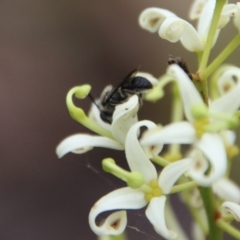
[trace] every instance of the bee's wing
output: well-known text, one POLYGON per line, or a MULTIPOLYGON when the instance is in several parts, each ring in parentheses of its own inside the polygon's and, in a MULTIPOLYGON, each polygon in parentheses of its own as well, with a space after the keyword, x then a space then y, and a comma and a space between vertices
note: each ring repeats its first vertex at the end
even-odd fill
POLYGON ((129 73, 117 87, 113 89, 112 90, 108 96, 105 100, 105 103, 107 103, 112 96, 117 92, 119 88, 135 75, 137 74, 138 70, 139 69, 135 69, 129 73))

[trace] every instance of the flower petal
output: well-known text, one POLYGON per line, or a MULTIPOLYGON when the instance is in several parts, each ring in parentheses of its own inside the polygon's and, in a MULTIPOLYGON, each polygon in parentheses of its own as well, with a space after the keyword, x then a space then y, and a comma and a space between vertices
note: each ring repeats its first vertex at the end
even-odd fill
POLYGON ((133 124, 137 122, 137 114, 139 107, 139 97, 136 95, 131 96, 128 101, 122 104, 117 105, 114 112, 113 116, 112 129, 112 134, 115 139, 119 142, 124 144, 127 133, 133 124))
POLYGON ((210 110, 212 110, 222 112, 228 114, 234 114, 238 109, 240 105, 240 101, 239 97, 240 91, 240 84, 238 84, 233 90, 227 93, 213 102, 212 103, 210 106, 210 110))
POLYGON ((156 231, 156 232, 162 236, 167 239, 176 239, 177 237, 176 233, 168 229, 166 225, 165 218, 164 208, 165 208, 166 197, 164 196, 160 196, 162 197, 156 197, 151 200, 145 212, 148 219, 151 223, 156 231))
POLYGON ((192 159, 183 159, 176 162, 170 164, 163 169, 160 174, 158 181, 159 185, 161 188, 164 194, 169 194, 173 186, 176 182, 192 165, 192 159))
POLYGON ((221 179, 220 179, 214 183, 213 184, 213 192, 222 199, 226 201, 232 201, 230 202, 240 203, 240 189, 238 185, 229 179, 223 178, 221 179))
MULTIPOLYGON (((109 131, 111 131, 111 125, 103 121, 100 116, 100 112, 98 108, 95 104, 92 104, 90 110, 88 114, 89 118, 102 127, 108 130, 109 131)), ((99 100, 96 100, 97 105, 99 102, 99 100)))
POLYGON ((223 203, 221 207, 222 213, 226 215, 232 215, 235 219, 236 221, 240 221, 240 205, 237 204, 232 202, 227 201, 223 203))
POLYGON ((146 126, 149 130, 150 129, 156 128, 156 126, 153 122, 145 120, 146 121, 141 121, 132 126, 127 135, 125 145, 125 152, 129 167, 130 167, 131 171, 133 171, 140 172, 144 177, 146 182, 148 183, 152 180, 157 179, 157 172, 154 165, 152 163, 147 156, 139 142, 138 137, 138 135, 140 127, 146 126))
POLYGON ((194 52, 198 52, 203 50, 203 46, 201 42, 198 34, 194 27, 191 24, 184 20, 180 18, 176 17, 169 17, 164 20, 164 21, 160 27, 159 32, 160 37, 174 43, 180 40, 184 47, 188 50, 194 52))
POLYGON ((205 46, 207 40, 208 34, 210 27, 213 15, 216 2, 216 0, 208 0, 206 4, 205 4, 200 17, 199 20, 197 30, 201 39, 202 44, 205 46))
POLYGON ((170 76, 174 77, 178 84, 180 91, 184 109, 186 118, 191 122, 194 120, 192 115, 191 112, 193 106, 198 105, 204 105, 204 103, 198 91, 191 80, 189 78, 185 72, 177 65, 173 64, 169 66, 167 70, 167 74, 172 75, 170 76))
POLYGON ((220 135, 223 140, 225 147, 226 148, 230 146, 234 145, 234 144, 236 140, 236 133, 234 131, 228 130, 224 130, 226 131, 222 131, 221 130, 220 135))
POLYGON ((205 5, 208 0, 194 0, 194 1, 191 7, 189 15, 190 19, 193 20, 198 19, 201 15, 203 9, 205 5))
POLYGON ((206 238, 203 231, 202 230, 199 225, 199 224, 194 221, 193 223, 192 221, 191 231, 191 235, 193 240, 205 240, 206 238))
POLYGON ((209 162, 211 166, 211 170, 209 174, 205 176, 205 172, 201 171, 196 171, 195 167, 193 168, 189 171, 189 175, 201 186, 209 186, 219 179, 222 178, 226 171, 227 167, 227 158, 224 145, 219 135, 215 134, 213 134, 205 133, 200 140, 196 147, 207 157, 209 162))
POLYGON ((124 231, 127 224, 127 217, 125 211, 116 212, 110 215, 104 222, 101 226, 96 225, 96 219, 99 214, 103 212, 111 210, 124 209, 138 209, 143 207, 147 204, 144 198, 144 194, 138 190, 134 190, 128 187, 115 190, 104 196, 95 203, 91 210, 89 214, 89 223, 92 230, 95 234, 100 235, 119 235, 124 231))
POLYGON ((235 88, 240 82, 240 69, 236 67, 230 67, 226 70, 225 70, 218 80, 217 82, 218 88, 219 91, 221 95, 223 95, 229 92, 235 88))
POLYGON ((137 72, 136 76, 140 76, 147 79, 153 86, 153 87, 157 85, 158 83, 158 81, 153 75, 146 72, 137 72))
POLYGON ((186 197, 188 197, 187 202, 191 207, 200 209, 201 207, 202 209, 203 204, 201 196, 198 188, 194 188, 187 191, 188 196, 186 197))
POLYGON ((153 131, 148 134, 143 136, 141 140, 141 144, 142 146, 146 146, 164 144, 172 144, 176 143, 183 144, 190 144, 194 142, 196 137, 195 130, 192 125, 188 122, 184 121, 186 122, 178 122, 170 124, 162 128, 161 128, 157 131, 153 131))
POLYGON ((142 28, 149 31, 153 33, 158 31, 160 26, 167 16, 175 16, 175 14, 167 10, 153 7, 152 8, 148 8, 143 11, 140 15, 139 19, 139 23, 142 28))
POLYGON ((218 27, 218 28, 222 28, 225 27, 228 22, 229 22, 230 18, 231 17, 235 16, 236 12, 237 12, 237 8, 236 4, 226 4, 223 8, 219 22, 218 27))
POLYGON ((57 146, 56 151, 56 153, 60 159, 62 157, 67 153, 72 152, 78 154, 84 153, 90 150, 94 147, 104 147, 112 149, 121 150, 125 149, 123 145, 115 141, 105 137, 99 136, 94 136, 87 134, 76 134, 66 138, 57 146))
MULTIPOLYGON (((228 79, 232 78, 234 82, 236 80, 237 83, 235 87, 234 87, 229 91, 227 92, 222 96, 216 100, 212 102, 210 106, 210 110, 211 110, 232 114, 236 112, 240 105, 240 97, 239 99, 240 91, 240 69, 238 68, 231 68, 225 72, 219 80, 221 85, 221 81, 226 83, 227 79, 228 79)), ((230 85, 229 81, 228 82, 230 85)))
POLYGON ((240 2, 239 2, 237 3, 236 4, 236 12, 234 20, 234 24, 237 28, 240 33, 240 2))

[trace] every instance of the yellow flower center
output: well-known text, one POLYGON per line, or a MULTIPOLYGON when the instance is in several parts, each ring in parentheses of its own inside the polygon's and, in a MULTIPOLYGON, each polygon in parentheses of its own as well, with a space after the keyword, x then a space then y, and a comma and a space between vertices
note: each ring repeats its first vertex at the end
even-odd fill
POLYGON ((228 158, 231 159, 239 154, 239 150, 238 146, 234 145, 230 146, 226 148, 228 158))
POLYGON ((195 128, 197 137, 201 138, 200 137, 205 133, 204 127, 209 124, 209 119, 207 118, 204 118, 196 120, 193 124, 194 128, 195 128))
POLYGON ((150 182, 148 186, 152 189, 152 191, 147 193, 145 193, 145 200, 149 202, 150 202, 152 198, 161 196, 162 194, 162 190, 159 188, 157 180, 154 180, 150 182))

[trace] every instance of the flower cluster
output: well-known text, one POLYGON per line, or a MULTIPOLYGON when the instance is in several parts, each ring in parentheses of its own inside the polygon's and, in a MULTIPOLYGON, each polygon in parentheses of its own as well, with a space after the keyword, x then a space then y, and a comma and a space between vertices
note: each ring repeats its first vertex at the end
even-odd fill
POLYGON ((233 219, 240 221, 240 189, 229 177, 231 166, 234 158, 239 153, 235 141, 236 135, 235 130, 239 127, 240 87, 240 68, 232 65, 221 65, 224 61, 240 44, 240 3, 229 4, 224 0, 194 0, 190 13, 190 19, 198 19, 198 25, 197 30, 189 23, 168 10, 159 8, 149 8, 143 11, 138 19, 141 27, 153 33, 157 31, 160 37, 171 42, 180 41, 187 50, 197 54, 199 62, 199 68, 193 73, 188 70, 185 63, 179 58, 172 58, 165 74, 158 79, 147 73, 138 72, 137 76, 128 78, 123 87, 119 87, 114 90, 109 86, 92 106, 87 117, 84 111, 73 104, 73 95, 81 99, 85 98, 91 91, 91 87, 87 84, 71 89, 67 96, 67 106, 73 119, 79 122, 99 135, 77 134, 66 138, 57 146, 56 153, 60 158, 69 152, 78 153, 84 153, 95 147, 103 147, 124 151, 130 171, 123 169, 111 158, 107 158, 102 161, 103 170, 123 180, 127 186, 113 191, 99 199, 93 206, 89 214, 89 224, 94 233, 101 236, 122 234, 127 226, 127 209, 138 209, 146 207, 145 215, 158 234, 167 239, 176 239, 180 232, 173 222, 164 216, 167 209, 166 201, 171 194, 178 193, 193 215, 194 229, 205 239, 220 239, 222 231, 226 231, 236 238, 240 239, 240 232, 230 224, 233 219), (164 126, 148 120, 138 120, 137 114, 143 100, 155 102, 164 96, 164 86, 170 82, 172 88, 172 122, 164 126), (220 30, 227 25, 232 17, 238 33, 229 44, 215 59, 212 63, 208 64, 208 60, 211 50, 217 42, 220 35, 220 30), (139 93, 139 82, 146 78, 152 88, 147 91, 139 93), (96 223, 97 216, 103 212, 114 210, 100 225, 96 223), (103 98, 105 103, 104 114, 111 116, 111 122, 106 122, 102 116, 103 98), (169 145, 167 153, 163 154, 162 150, 164 145, 169 145), (182 151, 181 145, 188 145, 188 151, 182 151), (163 168, 159 174, 155 165, 159 165, 163 168), (131 91, 126 87, 131 83, 131 91))

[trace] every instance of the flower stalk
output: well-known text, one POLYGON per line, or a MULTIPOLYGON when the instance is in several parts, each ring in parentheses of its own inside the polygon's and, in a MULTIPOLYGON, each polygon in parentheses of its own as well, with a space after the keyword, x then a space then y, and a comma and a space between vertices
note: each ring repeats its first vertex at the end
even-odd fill
POLYGON ((217 220, 216 225, 221 229, 226 232, 233 237, 237 239, 240 239, 240 232, 239 230, 232 226, 227 222, 220 218, 220 219, 217 220))
MULTIPOLYGON (((210 54, 213 44, 220 17, 223 7, 226 3, 226 0, 217 0, 216 3, 212 20, 209 31, 205 47, 202 55, 198 72, 201 74, 201 72, 205 70, 207 65, 210 54)), ((207 79, 203 78, 199 78, 202 80, 200 81, 204 81, 207 79)))
POLYGON ((218 239, 222 239, 222 230, 218 228, 215 217, 217 212, 217 209, 215 203, 213 194, 211 189, 210 188, 206 188, 200 187, 199 189, 203 203, 205 210, 207 216, 208 226, 209 231, 207 236, 207 240, 218 239))
POLYGON ((240 44, 240 34, 237 34, 231 41, 218 56, 214 59, 212 63, 208 65, 206 69, 201 72, 200 73, 200 78, 202 79, 206 79, 222 64, 236 49, 240 44))
POLYGON ((66 99, 66 103, 71 117, 76 121, 80 123, 87 128, 100 135, 105 136, 111 139, 113 139, 111 132, 108 131, 95 123, 90 119, 87 117, 83 109, 75 106, 73 102, 73 95, 80 99, 84 99, 89 93, 91 90, 91 86, 87 84, 84 85, 75 87, 70 90, 67 95, 66 99))

